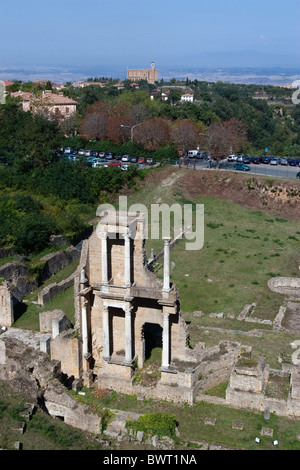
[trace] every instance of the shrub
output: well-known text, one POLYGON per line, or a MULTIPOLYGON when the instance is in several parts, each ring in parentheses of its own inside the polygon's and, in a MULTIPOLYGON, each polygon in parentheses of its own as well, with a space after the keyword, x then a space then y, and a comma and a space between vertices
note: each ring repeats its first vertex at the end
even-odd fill
POLYGON ((142 416, 136 421, 127 421, 127 427, 135 430, 136 431, 142 431, 146 434, 156 435, 161 436, 166 436, 171 438, 175 438, 175 429, 178 424, 175 415, 160 412, 154 413, 149 413, 142 416))

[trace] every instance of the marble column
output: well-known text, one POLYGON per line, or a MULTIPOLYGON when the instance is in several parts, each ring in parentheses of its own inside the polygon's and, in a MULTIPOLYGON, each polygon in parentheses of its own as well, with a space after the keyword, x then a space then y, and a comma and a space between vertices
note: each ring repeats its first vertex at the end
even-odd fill
POLYGON ((102 232, 100 235, 101 239, 101 243, 102 261, 102 283, 104 284, 108 284, 108 270, 107 251, 107 232, 102 232))
POLYGON ((132 324, 131 315, 132 307, 128 305, 125 309, 125 363, 127 364, 131 364, 132 362, 132 324))
POLYGON ((167 237, 165 238, 164 239, 164 270, 163 287, 163 291, 170 291, 170 242, 171 238, 167 237))
POLYGON ((83 304, 81 313, 82 333, 82 340, 83 348, 82 353, 84 357, 88 355, 88 339, 87 320, 87 302, 84 298, 83 300, 83 304))
POLYGON ((109 323, 109 310, 107 306, 103 306, 102 309, 102 320, 103 326, 102 324, 103 334, 103 359, 107 361, 110 359, 110 344, 109 323))
POLYGON ((124 274, 124 283, 125 287, 130 287, 131 285, 131 254, 130 250, 131 246, 130 240, 130 235, 129 233, 123 235, 124 239, 124 265, 125 269, 124 274))
POLYGON ((162 349, 162 368, 164 369, 168 369, 169 367, 169 358, 170 350, 169 329, 169 314, 165 313, 162 314, 163 320, 163 339, 162 344, 163 348, 162 349))

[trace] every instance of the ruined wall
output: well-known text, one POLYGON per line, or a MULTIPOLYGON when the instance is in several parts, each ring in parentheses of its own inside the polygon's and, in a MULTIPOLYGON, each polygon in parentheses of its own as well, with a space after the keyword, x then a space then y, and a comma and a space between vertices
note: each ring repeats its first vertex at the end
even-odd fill
POLYGON ((81 404, 77 399, 70 394, 59 380, 60 374, 60 363, 56 361, 50 360, 48 355, 39 351, 38 346, 40 333, 13 331, 17 329, 11 328, 0 336, 0 357, 1 361, 0 374, 0 379, 9 381, 11 386, 19 393, 34 401, 39 403, 43 402, 45 408, 51 416, 63 418, 65 422, 77 428, 97 434, 100 434, 101 418, 86 405, 81 404), (29 344, 22 341, 20 338, 24 338, 24 341, 29 340, 29 344))
POLYGON ((74 337, 74 330, 68 330, 63 332, 55 338, 51 340, 50 347, 51 355, 51 359, 60 361, 61 365, 61 370, 70 377, 74 376, 74 378, 79 380, 81 371, 81 362, 79 338, 74 337))
POLYGON ((9 327, 13 324, 14 320, 13 299, 7 282, 4 282, 0 287, 0 326, 4 326, 9 327))

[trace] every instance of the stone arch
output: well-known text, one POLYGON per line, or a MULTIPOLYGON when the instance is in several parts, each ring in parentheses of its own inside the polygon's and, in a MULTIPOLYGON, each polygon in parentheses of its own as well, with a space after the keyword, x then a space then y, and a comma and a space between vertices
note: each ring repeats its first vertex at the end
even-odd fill
POLYGON ((160 324, 156 323, 144 322, 142 329, 142 336, 144 344, 144 361, 148 359, 151 355, 152 350, 155 348, 162 348, 162 340, 163 330, 160 324))

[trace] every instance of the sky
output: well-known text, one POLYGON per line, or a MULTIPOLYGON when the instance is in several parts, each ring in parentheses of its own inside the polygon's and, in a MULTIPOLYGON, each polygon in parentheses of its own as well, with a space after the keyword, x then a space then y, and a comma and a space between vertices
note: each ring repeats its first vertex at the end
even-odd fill
POLYGON ((0 66, 21 66, 28 65, 51 66, 70 66, 77 67, 95 64, 112 65, 121 65, 130 68, 149 68, 151 60, 157 65, 197 65, 215 63, 215 65, 232 66, 234 62, 244 65, 300 65, 300 34, 299 22, 300 0, 104 0, 14 0, 2 2, 0 10, 1 25, 0 30, 0 66))

